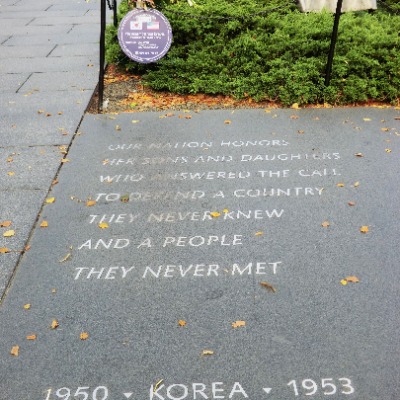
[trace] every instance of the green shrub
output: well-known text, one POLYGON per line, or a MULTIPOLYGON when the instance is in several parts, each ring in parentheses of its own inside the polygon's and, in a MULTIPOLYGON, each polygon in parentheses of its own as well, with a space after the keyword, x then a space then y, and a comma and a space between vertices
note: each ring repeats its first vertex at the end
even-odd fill
MULTIPOLYGON (((257 101, 272 100, 287 105, 295 103, 308 104, 323 102, 342 104, 374 100, 394 102, 400 97, 400 67, 399 48, 400 16, 385 11, 346 13, 341 16, 330 87, 324 87, 326 62, 333 23, 333 15, 327 12, 319 13, 300 13, 296 5, 285 0, 249 0, 245 2, 234 0, 196 0, 197 7, 190 7, 186 0, 159 3, 159 7, 169 20, 173 30, 173 44, 166 56, 156 63, 141 65, 130 60, 120 50, 116 36, 116 28, 109 26, 107 32, 107 62, 123 65, 129 72, 144 73, 145 82, 154 89, 180 93, 226 94, 239 98, 250 97, 257 101), (259 13, 276 7, 280 8, 269 12, 259 13)), ((128 10, 124 1, 120 7, 120 19, 128 10)))

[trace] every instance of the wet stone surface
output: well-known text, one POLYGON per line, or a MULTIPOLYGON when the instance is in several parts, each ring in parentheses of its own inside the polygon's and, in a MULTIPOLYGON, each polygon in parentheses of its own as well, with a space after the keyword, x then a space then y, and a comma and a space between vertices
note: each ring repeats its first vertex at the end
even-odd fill
POLYGON ((400 130, 397 109, 359 109, 333 110, 225 110, 194 113, 143 113, 116 115, 86 116, 50 196, 55 198, 44 205, 38 224, 46 220, 48 227, 37 228, 3 302, 0 329, 0 362, 3 398, 48 400, 59 399, 276 399, 399 399, 400 392, 398 381, 398 310, 396 303, 399 276, 398 219, 400 130))

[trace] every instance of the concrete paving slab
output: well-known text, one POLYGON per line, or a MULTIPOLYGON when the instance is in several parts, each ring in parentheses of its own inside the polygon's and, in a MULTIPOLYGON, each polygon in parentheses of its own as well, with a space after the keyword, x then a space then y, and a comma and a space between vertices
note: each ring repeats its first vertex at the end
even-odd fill
MULTIPOLYGON (((28 63, 21 63, 21 60, 16 58, 4 59, 0 59, 0 70, 6 73, 26 73, 30 72, 37 73, 67 72, 70 74, 87 70, 88 70, 90 75, 92 70, 94 70, 94 75, 98 74, 97 69, 98 60, 95 55, 91 56, 87 56, 68 56, 55 58, 43 57, 38 57, 30 58, 28 63)), ((57 86, 58 82, 52 82, 57 86)))
MULTIPOLYGON (((40 10, 32 11, 25 11, 24 7, 19 8, 13 7, 15 8, 8 8, 7 15, 7 19, 29 18, 33 21, 33 18, 51 18, 60 16, 60 11, 46 11, 40 10)), ((62 15, 66 17, 78 17, 86 15, 88 11, 87 9, 72 9, 63 12, 62 15)), ((92 13, 96 14, 96 10, 88 10, 94 12, 92 13)), ((4 11, 1 7, 0 10, 4 11)))
MULTIPOLYGON (((1 190, 15 190, 19 189, 26 190, 43 190, 48 189, 48 183, 52 181, 61 163, 61 160, 66 156, 62 153, 68 148, 64 146, 31 146, 33 147, 0 147, 0 184, 1 190)), ((1 142, 4 146, 4 141, 1 142)))
POLYGON ((7 32, 8 34, 8 30, 13 28, 16 27, 21 27, 21 28, 27 25, 33 19, 31 18, 21 18, 16 21, 14 20, 10 20, 3 18, 1 20, 2 24, 2 28, 3 32, 7 32))
MULTIPOLYGON (((51 45, 46 45, 28 46, 30 45, 22 46, 2 46, 0 52, 0 59, 23 58, 46 57, 56 46, 49 44, 51 45)), ((31 72, 33 71, 28 71, 31 72)))
POLYGON ((98 56, 99 52, 99 45, 94 43, 89 44, 71 44, 57 45, 48 57, 55 57, 76 56, 83 55, 92 56, 98 56))
POLYGON ((92 68, 87 68, 87 72, 80 72, 76 71, 70 72, 53 72, 33 73, 20 89, 20 93, 24 93, 34 91, 46 92, 53 91, 85 91, 89 90, 93 91, 97 84, 98 76, 93 66, 92 68))
POLYGON ((2 123, 2 146, 9 146, 61 145, 62 144, 68 144, 71 140, 79 124, 83 114, 91 98, 91 92, 79 92, 77 91, 66 95, 62 92, 54 93, 50 92, 46 93, 36 92, 26 96, 19 94, 4 94, 1 99, 0 104, 0 116, 2 123))
MULTIPOLYGON (((33 45, 54 44, 70 44, 77 43, 81 44, 82 42, 87 43, 99 43, 99 38, 100 34, 97 32, 87 32, 83 41, 81 34, 56 34, 49 37, 48 35, 33 35, 29 37, 29 43, 33 45)), ((11 46, 26 45, 27 41, 25 36, 13 36, 1 44, 11 46)))
POLYGON ((4 190, 3 187, 0 191, 0 202, 1 206, 0 217, 0 222, 7 221, 11 221, 11 226, 7 227, 1 227, 0 244, 0 248, 6 248, 11 252, 4 254, 0 254, 0 297, 2 296, 7 285, 14 271, 15 266, 23 251, 42 204, 47 193, 47 189, 37 190, 30 190, 26 189, 20 190, 4 190), (11 237, 4 237, 3 234, 8 230, 15 230, 15 235, 11 237))
MULTIPOLYGON (((30 25, 22 26, 15 26, 11 24, 7 29, 7 33, 13 36, 21 36, 26 37, 26 44, 28 44, 30 36, 35 35, 44 35, 63 34, 67 34, 72 29, 73 25, 71 24, 65 24, 54 26, 56 25, 40 26, 34 26, 30 25)), ((16 20, 10 20, 11 22, 16 20)))
POLYGON ((8 92, 15 93, 16 93, 23 84, 28 78, 30 74, 28 73, 22 74, 24 73, 9 73, 5 74, 0 74, 0 93, 8 92))
POLYGON ((55 399, 71 395, 105 399, 276 399, 313 398, 394 399, 399 398, 397 333, 399 320, 397 308, 399 209, 394 201, 399 195, 399 111, 391 109, 351 108, 330 110, 225 110, 195 113, 142 113, 86 117, 59 176, 59 183, 51 190, 56 202, 44 206, 41 217, 50 223, 47 229, 36 229, 0 311, 0 363, 2 370, 2 391, 9 400, 28 398, 55 399), (33 305, 28 312, 21 307, 27 302, 33 305), (18 357, 9 353, 19 345, 18 357), (88 207, 87 199, 98 200, 88 207), (25 340, 34 333, 37 340, 25 340))
POLYGON ((42 26, 53 25, 58 26, 56 25, 71 24, 78 25, 82 24, 85 25, 93 23, 99 23, 99 20, 89 16, 72 17, 66 16, 60 16, 51 18, 43 17, 36 18, 28 25, 33 26, 42 26))
POLYGON ((100 1, 96 0, 94 1, 90 1, 89 3, 77 2, 68 3, 68 2, 52 4, 48 10, 49 11, 67 11, 71 9, 80 9, 91 10, 89 9, 99 10, 100 8, 100 1))

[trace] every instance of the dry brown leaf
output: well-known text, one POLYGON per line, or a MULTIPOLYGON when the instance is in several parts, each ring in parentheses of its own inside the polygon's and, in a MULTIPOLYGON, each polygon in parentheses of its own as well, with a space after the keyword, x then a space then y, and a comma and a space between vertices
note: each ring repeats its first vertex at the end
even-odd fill
POLYGON ((355 153, 355 156, 358 157, 362 157, 365 156, 361 153, 355 153))
POLYGON ((210 350, 203 350, 201 354, 202 356, 206 356, 213 355, 214 353, 214 351, 210 350))
POLYGON ((48 227, 48 222, 44 220, 44 221, 41 222, 40 227, 44 228, 48 227))
POLYGON ((90 207, 95 205, 96 203, 96 201, 94 200, 89 200, 86 202, 86 206, 90 207))
POLYGON ((36 334, 34 334, 26 336, 26 339, 29 340, 36 340, 37 338, 36 334))
POLYGON ((187 322, 184 320, 178 320, 178 324, 181 328, 182 327, 186 326, 187 322))
POLYGON ((387 132, 391 129, 384 127, 386 128, 381 128, 381 131, 386 132, 387 132))
POLYGON ((298 130, 297 132, 300 134, 304 134, 304 130, 298 130))
POLYGON ((274 294, 276 291, 276 290, 274 286, 273 286, 269 283, 265 281, 264 281, 260 282, 260 284, 261 286, 266 288, 268 290, 273 292, 274 294))
POLYGON ((347 281, 348 282, 355 283, 359 283, 360 281, 358 277, 354 276, 349 276, 345 278, 347 281))
POLYGON ((329 227, 330 225, 331 224, 327 221, 325 221, 320 225, 323 227, 329 227))
POLYGON ((26 245, 24 248, 24 251, 29 251, 31 247, 30 245, 26 245))
POLYGON ((19 354, 19 346, 17 345, 15 346, 13 346, 10 352, 10 354, 17 357, 19 354))
POLYGON ((4 238, 5 237, 11 237, 15 235, 15 230, 9 230, 3 233, 4 238))
POLYGON ((363 226, 360 228, 360 232, 363 233, 368 233, 369 231, 369 227, 367 226, 363 226))
POLYGON ((26 304, 22 307, 26 310, 29 310, 31 308, 31 304, 26 304))
POLYGON ((83 332, 80 334, 80 338, 81 340, 85 340, 89 338, 89 334, 87 332, 83 332))
POLYGON ((7 220, 7 221, 0 222, 0 227, 7 227, 11 226, 12 222, 12 221, 7 220))
POLYGON ((245 321, 238 320, 240 321, 234 321, 236 322, 232 323, 232 327, 234 328, 243 327, 247 324, 246 323, 245 321))
POLYGON ((55 318, 52 322, 50 327, 52 328, 50 329, 54 329, 53 330, 59 327, 59 323, 55 318))
POLYGON ((348 204, 350 206, 355 206, 355 202, 353 201, 349 201, 348 204))
POLYGON ((10 163, 11 162, 13 162, 13 158, 11 156, 7 158, 6 161, 10 163))

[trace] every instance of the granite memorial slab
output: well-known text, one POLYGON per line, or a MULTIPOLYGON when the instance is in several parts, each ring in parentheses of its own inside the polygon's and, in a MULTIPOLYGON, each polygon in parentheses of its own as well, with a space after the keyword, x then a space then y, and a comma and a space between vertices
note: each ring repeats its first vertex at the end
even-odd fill
POLYGON ((231 110, 86 116, 58 176, 58 181, 45 201, 33 236, 3 299, 0 311, 0 364, 2 397, 9 400, 121 400, 246 399, 257 400, 320 399, 395 400, 400 397, 399 374, 399 246, 399 197, 400 111, 394 109, 352 108, 344 109, 276 110, 231 110))

